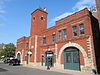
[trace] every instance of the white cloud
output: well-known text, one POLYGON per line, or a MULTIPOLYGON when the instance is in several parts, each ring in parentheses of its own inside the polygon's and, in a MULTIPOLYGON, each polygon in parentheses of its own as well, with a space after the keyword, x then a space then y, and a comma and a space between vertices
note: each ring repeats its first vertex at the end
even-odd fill
POLYGON ((67 17, 67 16, 72 14, 74 12, 68 12, 61 14, 61 15, 56 17, 52 19, 52 21, 56 21, 61 19, 62 18, 67 17))
POLYGON ((79 2, 77 2, 73 8, 73 10, 80 10, 86 7, 87 7, 87 8, 95 5, 95 0, 79 0, 79 2))
POLYGON ((0 19, 4 21, 7 21, 7 19, 4 15, 0 15, 0 19))
POLYGON ((0 14, 2 14, 6 12, 4 10, 0 10, 0 14))
POLYGON ((6 13, 5 12, 4 8, 5 6, 5 2, 11 1, 9 0, 0 0, 0 14, 6 13))
POLYGON ((77 2, 76 3, 73 7, 72 10, 72 12, 66 12, 62 14, 61 15, 56 17, 51 20, 50 25, 51 23, 54 24, 53 22, 54 22, 68 16, 69 15, 70 15, 77 11, 82 10, 82 9, 87 7, 88 8, 92 7, 90 6, 95 6, 95 0, 80 0, 77 2))
POLYGON ((53 18, 53 19, 50 20, 48 24, 51 25, 48 27, 53 27, 51 26, 55 25, 55 21, 58 21, 59 20, 72 14, 74 12, 67 12, 65 13, 64 13, 58 16, 53 18))
POLYGON ((0 28, 2 26, 4 26, 4 24, 0 24, 0 28))
MULTIPOLYGON (((5 8, 5 3, 10 1, 12 0, 0 0, 0 20, 6 21, 6 19, 3 14, 7 12, 3 9, 5 8)), ((0 24, 1 27, 3 24, 0 24)))

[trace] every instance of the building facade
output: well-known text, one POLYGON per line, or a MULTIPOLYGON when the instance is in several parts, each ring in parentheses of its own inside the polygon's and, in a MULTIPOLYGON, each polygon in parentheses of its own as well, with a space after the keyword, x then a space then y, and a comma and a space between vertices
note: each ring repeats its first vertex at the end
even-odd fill
POLYGON ((91 71, 92 69, 96 69, 95 53, 95 49, 94 42, 96 36, 97 38, 97 33, 93 33, 95 32, 99 32, 97 30, 98 22, 96 18, 94 17, 93 16, 90 11, 86 8, 69 16, 68 16, 57 21, 56 20, 56 25, 50 28, 47 28, 47 17, 48 13, 44 10, 39 8, 40 9, 35 10, 31 15, 31 21, 30 36, 28 37, 23 37, 17 40, 17 42, 16 57, 21 60, 21 62, 25 64, 29 64, 36 65, 45 66, 50 65, 48 66, 59 68, 72 70, 85 71, 91 71), (97 27, 94 27, 95 26, 97 27))

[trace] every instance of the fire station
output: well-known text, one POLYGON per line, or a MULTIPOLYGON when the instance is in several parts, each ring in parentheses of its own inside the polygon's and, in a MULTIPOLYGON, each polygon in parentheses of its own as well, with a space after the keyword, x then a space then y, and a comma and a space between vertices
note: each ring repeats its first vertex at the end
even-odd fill
POLYGON ((47 16, 48 14, 45 9, 37 8, 35 11, 31 13, 31 21, 30 36, 28 37, 23 37, 18 39, 16 45, 17 46, 16 51, 16 57, 20 60, 22 64, 29 64, 34 65, 45 66, 49 65, 52 67, 60 68, 64 69, 80 71, 89 71, 93 69, 96 69, 95 51, 95 43, 94 45, 95 39, 98 35, 98 21, 87 8, 84 8, 84 9, 66 17, 59 20, 55 22, 55 26, 51 27, 52 28, 47 28, 47 16))

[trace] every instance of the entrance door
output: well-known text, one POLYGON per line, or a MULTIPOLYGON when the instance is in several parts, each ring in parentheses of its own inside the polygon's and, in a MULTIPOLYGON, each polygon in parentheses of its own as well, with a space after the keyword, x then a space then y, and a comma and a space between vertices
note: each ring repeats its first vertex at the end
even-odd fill
POLYGON ((45 64, 45 58, 46 57, 42 56, 42 60, 41 65, 44 66, 45 64))
POLYGON ((51 67, 55 66, 54 65, 54 60, 52 55, 51 57, 47 57, 47 65, 49 65, 51 67))
POLYGON ((45 66, 49 65, 49 66, 53 67, 54 65, 54 55, 52 51, 47 51, 45 57, 46 62, 45 60, 45 66))
POLYGON ((79 57, 79 51, 75 48, 69 48, 71 49, 66 49, 64 52, 64 69, 76 70, 80 70, 80 66, 79 57))
POLYGON ((17 59, 20 60, 21 59, 20 54, 19 52, 17 55, 17 59))
POLYGON ((29 57, 29 54, 27 54, 26 59, 26 64, 30 63, 28 62, 29 60, 28 61, 29 57))

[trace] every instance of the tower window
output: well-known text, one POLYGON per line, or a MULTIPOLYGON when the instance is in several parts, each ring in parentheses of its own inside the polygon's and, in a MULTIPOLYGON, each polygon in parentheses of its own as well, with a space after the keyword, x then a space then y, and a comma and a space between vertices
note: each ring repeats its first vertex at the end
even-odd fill
POLYGON ((44 20, 43 16, 42 18, 41 16, 41 20, 44 20))
POLYGON ((33 17, 33 21, 34 20, 37 18, 33 17))

